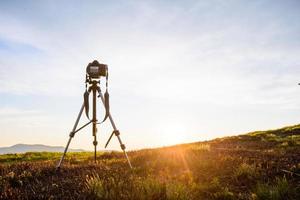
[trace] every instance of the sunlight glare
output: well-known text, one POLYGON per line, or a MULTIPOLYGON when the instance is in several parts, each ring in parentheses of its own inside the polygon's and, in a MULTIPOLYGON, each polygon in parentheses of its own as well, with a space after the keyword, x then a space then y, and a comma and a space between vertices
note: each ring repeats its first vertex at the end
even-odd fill
POLYGON ((183 143, 185 140, 186 139, 185 134, 187 130, 184 124, 175 124, 172 123, 165 125, 163 129, 161 131, 161 143, 164 145, 171 145, 183 143))

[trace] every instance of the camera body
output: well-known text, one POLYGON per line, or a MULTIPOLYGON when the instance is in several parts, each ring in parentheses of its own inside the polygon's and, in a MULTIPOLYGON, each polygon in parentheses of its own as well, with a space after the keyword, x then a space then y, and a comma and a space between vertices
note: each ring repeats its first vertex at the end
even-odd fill
POLYGON ((91 63, 89 63, 86 69, 86 72, 90 78, 97 79, 99 79, 101 76, 106 77, 108 72, 108 68, 106 64, 102 64, 100 63, 96 60, 95 60, 91 63))

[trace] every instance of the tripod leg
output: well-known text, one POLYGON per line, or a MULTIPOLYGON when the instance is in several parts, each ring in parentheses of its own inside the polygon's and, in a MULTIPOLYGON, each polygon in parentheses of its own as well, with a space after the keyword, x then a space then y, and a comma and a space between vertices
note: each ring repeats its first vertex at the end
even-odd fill
MULTIPOLYGON (((114 133, 117 137, 120 144, 121 148, 122 149, 127 160, 130 167, 131 169, 132 167, 132 166, 127 154, 125 149, 126 149, 125 145, 122 142, 120 137, 120 133, 116 127, 116 126, 110 113, 109 112, 109 116, 108 116, 112 126, 114 130, 113 135, 114 133)), ((99 95, 104 106, 105 106, 105 101, 102 93, 101 92, 100 90, 99 95)))
POLYGON ((63 154, 57 166, 57 169, 59 169, 63 161, 69 146, 71 141, 75 134, 74 132, 76 129, 82 114, 84 109, 84 102, 81 108, 75 123, 71 132, 69 136, 69 139, 66 146, 63 154))

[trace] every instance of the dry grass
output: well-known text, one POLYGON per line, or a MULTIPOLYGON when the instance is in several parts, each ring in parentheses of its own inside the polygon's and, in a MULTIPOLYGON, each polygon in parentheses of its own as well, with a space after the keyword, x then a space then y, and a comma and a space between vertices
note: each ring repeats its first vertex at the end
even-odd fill
POLYGON ((299 144, 300 126, 295 126, 282 129, 219 139, 207 142, 179 145, 171 147, 128 152, 135 169, 130 170, 122 154, 117 152, 103 153, 97 157, 99 161, 96 165, 92 161, 92 153, 70 153, 60 172, 55 171, 55 167, 60 155, 56 153, 35 153, 4 155, 0 156, 0 199, 300 199, 300 180, 298 175, 300 171, 300 148, 299 144), (282 169, 291 172, 286 173, 282 169))

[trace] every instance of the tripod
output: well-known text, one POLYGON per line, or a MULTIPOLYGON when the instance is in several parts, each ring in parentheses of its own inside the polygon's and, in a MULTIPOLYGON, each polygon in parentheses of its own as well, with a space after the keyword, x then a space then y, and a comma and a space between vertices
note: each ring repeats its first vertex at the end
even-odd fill
MULTIPOLYGON (((89 122, 77 129, 76 129, 82 115, 83 111, 85 107, 85 104, 83 103, 79 113, 72 130, 69 135, 69 139, 66 146, 63 154, 57 166, 57 169, 59 169, 64 159, 69 146, 72 139, 75 135, 75 133, 76 133, 92 123, 92 131, 94 139, 93 143, 94 147, 94 160, 96 164, 97 146, 98 142, 97 141, 97 134, 96 136, 97 130, 97 124, 99 124, 97 121, 96 103, 97 97, 97 92, 99 93, 98 97, 100 97, 103 104, 104 106, 105 104, 105 99, 98 84, 100 84, 100 81, 93 80, 93 81, 88 82, 92 85, 89 86, 88 93, 92 92, 93 96, 92 98, 93 100, 93 114, 92 118, 89 122)), ((111 139, 113 135, 117 136, 121 148, 127 160, 130 167, 131 168, 133 167, 132 166, 125 150, 125 146, 122 142, 121 138, 120 137, 120 133, 116 127, 116 126, 110 113, 109 112, 108 117, 109 119, 113 128, 113 131, 109 138, 109 139, 106 144, 105 147, 106 148, 111 139)))

